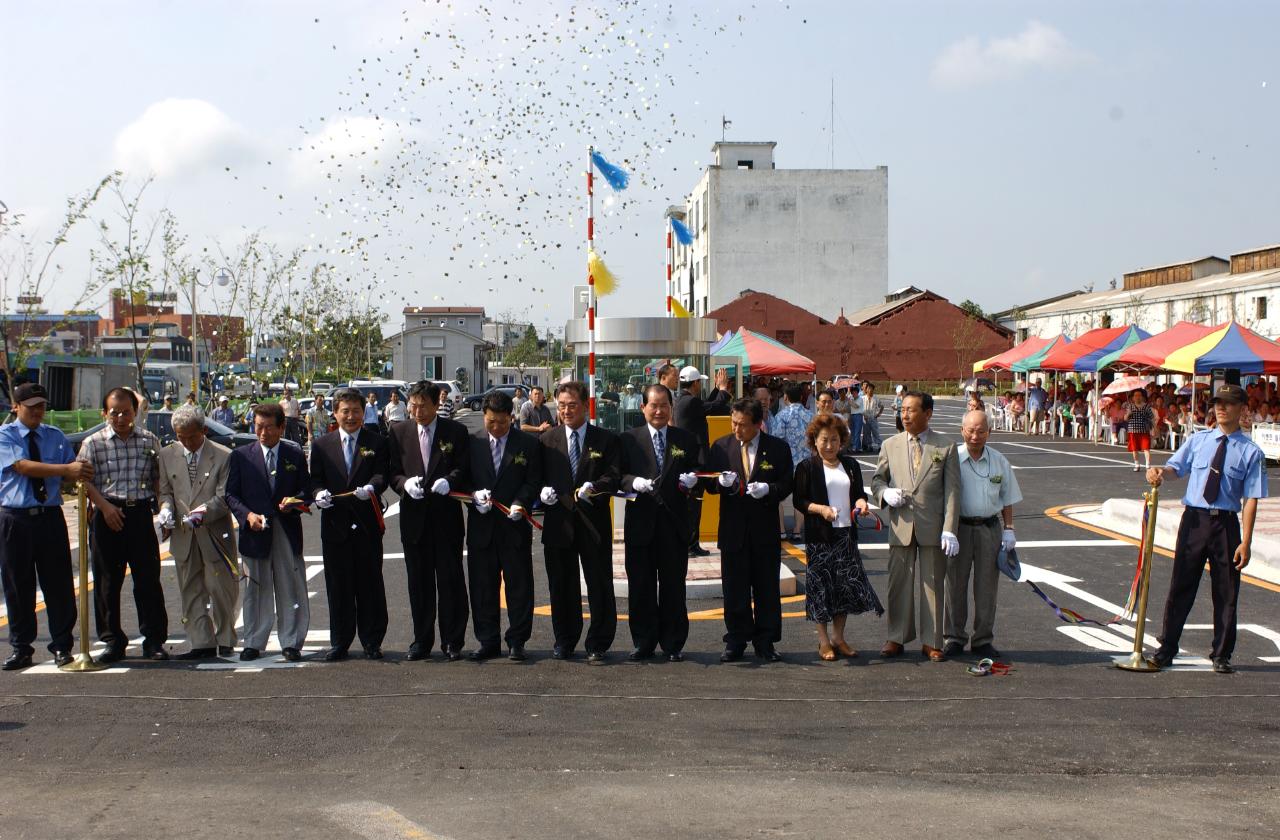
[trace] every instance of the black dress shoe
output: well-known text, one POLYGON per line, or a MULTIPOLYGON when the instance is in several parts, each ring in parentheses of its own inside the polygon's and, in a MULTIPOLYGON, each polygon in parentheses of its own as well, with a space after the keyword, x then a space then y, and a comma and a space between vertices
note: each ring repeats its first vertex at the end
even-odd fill
POLYGON ((95 661, 104 664, 109 664, 120 661, 124 658, 124 649, 116 647, 108 647, 95 657, 95 661))
POLYGON ((773 643, 764 645, 756 646, 755 653, 757 657, 768 662, 778 662, 782 661, 782 657, 777 651, 773 643))
POLYGON ((170 657, 166 650, 162 647, 150 648, 144 647, 143 658, 153 661, 167 661, 170 657))
POLYGON ((704 557, 710 555, 711 552, 699 546, 698 547, 689 549, 688 554, 691 557, 704 557))
POLYGON ((421 646, 415 643, 416 644, 411 645, 405 656, 407 661, 418 661, 429 658, 429 652, 424 652, 421 646))
POLYGON ((552 652, 552 658, 558 660, 564 660, 572 658, 574 654, 574 651, 566 646, 562 645, 554 645, 552 652))
POLYGON ((74 657, 67 651, 63 650, 57 650, 53 652, 55 665, 59 667, 70 664, 74 661, 74 657))
POLYGON ((181 661, 188 661, 215 658, 217 650, 216 648, 194 648, 187 652, 174 656, 175 659, 181 661))
POLYGON ((346 649, 334 648, 330 648, 323 655, 323 661, 329 662, 333 662, 345 660, 348 656, 348 652, 346 649))
POLYGON ((6 659, 0 669, 7 671, 17 670, 31 667, 33 663, 32 654, 28 653, 13 652, 10 657, 6 659))
MULTIPOLYGON (((1001 655, 1000 651, 991 644, 985 644, 970 648, 972 654, 984 658, 998 659, 1001 655)), ((945 646, 943 650, 944 655, 953 655, 947 653, 945 646)))
POLYGON ((302 658, 300 651, 296 648, 289 647, 283 649, 282 652, 283 657, 286 661, 293 662, 299 662, 302 658))
POLYGON ((630 653, 628 657, 629 661, 641 661, 649 659, 655 655, 653 650, 645 650, 637 648, 630 653))
POLYGON ((239 654, 239 661, 252 661, 258 659, 260 655, 260 650, 250 647, 244 647, 239 654))
POLYGON ((462 659, 461 651, 455 648, 447 647, 443 651, 444 657, 446 661, 453 662, 458 661, 462 659))
POLYGON ((668 654, 667 658, 669 662, 677 663, 684 661, 684 657, 681 651, 676 651, 668 654))
POLYGON ((724 663, 732 662, 742 660, 745 649, 741 647, 727 646, 720 656, 720 661, 724 663))
POLYGON ((597 666, 601 666, 606 664, 606 655, 602 652, 595 651, 587 653, 587 661, 588 665, 597 666))
POLYGON ((511 661, 526 661, 526 656, 523 645, 518 645, 510 647, 508 658, 511 661))
POLYGON ((235 650, 233 646, 218 646, 217 651, 217 655, 220 657, 229 657, 235 655, 235 650))
POLYGON ((363 648, 366 659, 377 660, 383 659, 383 652, 379 646, 369 645, 363 648))
POLYGON ((1158 650, 1155 654, 1148 659, 1159 668, 1163 669, 1171 666, 1173 662, 1173 656, 1158 650))
POLYGON ((944 644, 942 651, 943 655, 949 658, 951 657, 955 657, 963 653, 963 643, 956 641, 949 641, 944 644))
POLYGON ((498 647, 481 647, 471 653, 469 657, 471 661, 479 662, 499 657, 502 653, 498 647))
POLYGON ((1224 674, 1231 674, 1235 672, 1235 670, 1228 659, 1223 658, 1213 659, 1212 668, 1215 673, 1224 674))

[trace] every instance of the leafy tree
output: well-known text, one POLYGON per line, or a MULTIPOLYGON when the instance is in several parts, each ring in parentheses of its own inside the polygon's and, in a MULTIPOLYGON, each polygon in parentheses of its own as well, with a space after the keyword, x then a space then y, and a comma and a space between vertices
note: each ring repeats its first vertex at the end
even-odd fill
POLYGON ((529 323, 520 341, 504 353, 502 361, 503 365, 516 368, 519 372, 523 381, 525 369, 536 364, 544 359, 543 355, 539 347, 539 341, 537 332, 533 325, 529 323))
POLYGON ((966 299, 959 304, 959 308, 972 318, 985 319, 987 316, 983 309, 976 302, 966 299))

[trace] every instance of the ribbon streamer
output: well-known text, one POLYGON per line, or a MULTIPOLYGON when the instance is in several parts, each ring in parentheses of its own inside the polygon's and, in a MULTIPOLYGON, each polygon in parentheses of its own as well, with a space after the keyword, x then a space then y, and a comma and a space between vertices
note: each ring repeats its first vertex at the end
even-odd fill
POLYGON ((626 189, 629 183, 630 175, 627 171, 611 163, 599 152, 592 150, 590 154, 592 162, 598 171, 615 191, 622 191, 626 189))

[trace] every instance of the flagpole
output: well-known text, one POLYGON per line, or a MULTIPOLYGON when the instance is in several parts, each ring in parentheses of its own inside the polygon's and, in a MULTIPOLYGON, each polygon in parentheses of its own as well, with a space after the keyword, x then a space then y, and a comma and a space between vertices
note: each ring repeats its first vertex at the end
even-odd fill
MULTIPOLYGON (((589 268, 588 277, 589 294, 588 317, 588 351, 589 418, 592 424, 596 425, 597 415, 596 392, 595 324, 597 299, 596 300, 594 276, 589 268)), ((589 146, 587 181, 588 209, 587 226, 588 254, 593 250, 594 234, 594 205, 593 182, 594 171, 593 146, 589 146)))
POLYGON ((673 242, 672 221, 670 216, 667 216, 666 233, 666 284, 665 288, 666 294, 666 313, 669 318, 673 316, 672 305, 672 292, 673 250, 673 242))

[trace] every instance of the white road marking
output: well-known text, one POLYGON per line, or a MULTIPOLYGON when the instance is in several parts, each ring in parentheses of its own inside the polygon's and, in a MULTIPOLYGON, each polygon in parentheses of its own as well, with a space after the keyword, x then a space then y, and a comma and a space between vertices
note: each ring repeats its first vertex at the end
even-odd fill
POLYGON ((1010 441, 998 441, 998 446, 1011 446, 1029 449, 1059 455, 1070 455, 1073 457, 1101 461, 1113 464, 1120 464, 1128 466, 1132 466, 1132 460, 1127 461, 1119 459, 1106 457, 1079 452, 1063 452, 1040 446, 1010 441))

